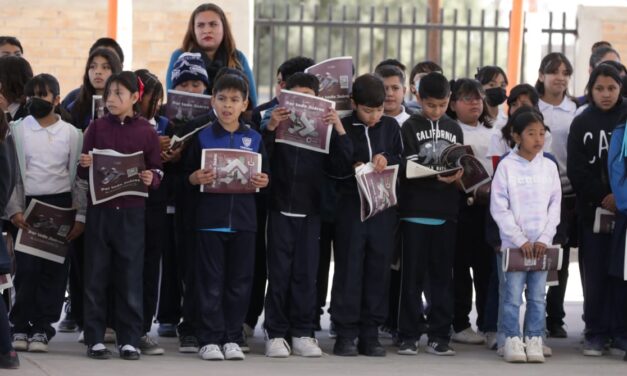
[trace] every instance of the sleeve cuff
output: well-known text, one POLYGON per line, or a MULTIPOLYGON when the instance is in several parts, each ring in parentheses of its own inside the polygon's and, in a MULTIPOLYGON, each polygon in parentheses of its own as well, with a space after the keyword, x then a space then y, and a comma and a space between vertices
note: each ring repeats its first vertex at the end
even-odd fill
POLYGON ((77 214, 75 217, 75 221, 77 222, 86 223, 86 216, 81 214, 77 214))

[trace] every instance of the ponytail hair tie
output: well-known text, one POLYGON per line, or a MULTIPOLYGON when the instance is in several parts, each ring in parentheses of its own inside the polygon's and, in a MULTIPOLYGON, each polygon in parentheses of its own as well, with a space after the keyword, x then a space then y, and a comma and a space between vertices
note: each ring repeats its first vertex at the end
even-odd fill
POLYGON ((137 80, 139 97, 139 101, 141 101, 144 93, 144 85, 140 77, 138 75, 137 80))

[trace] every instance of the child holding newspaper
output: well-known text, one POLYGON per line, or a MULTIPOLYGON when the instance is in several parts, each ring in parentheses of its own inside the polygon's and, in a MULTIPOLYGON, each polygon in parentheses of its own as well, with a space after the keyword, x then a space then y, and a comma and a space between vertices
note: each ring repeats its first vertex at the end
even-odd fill
MULTIPOLYGON (((560 221, 561 189, 559 175, 555 163, 542 154, 544 143, 546 127, 539 112, 515 112, 512 121, 512 131, 517 147, 500 162, 493 179, 490 206, 490 212, 498 225, 501 241, 501 251, 511 248, 520 248, 527 259, 540 258, 544 255, 556 232, 556 228, 560 221)), ((543 338, 545 327, 546 306, 545 299, 546 271, 503 272, 504 295, 501 302, 501 317, 498 330, 505 335, 504 359, 508 362, 522 363, 529 362, 540 363, 544 362, 543 347, 543 338), (519 324, 519 313, 524 286, 527 286, 526 297, 527 301, 524 330, 525 342, 522 341, 519 324)))

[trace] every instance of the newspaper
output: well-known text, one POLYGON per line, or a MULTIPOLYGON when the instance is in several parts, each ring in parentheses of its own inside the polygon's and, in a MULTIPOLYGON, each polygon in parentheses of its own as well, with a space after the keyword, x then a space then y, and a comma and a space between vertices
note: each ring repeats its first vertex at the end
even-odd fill
POLYGON ((595 220, 593 226, 593 233, 600 234, 609 234, 613 233, 615 225, 615 214, 610 211, 600 207, 597 207, 595 213, 595 220))
POLYGON ((444 163, 451 168, 457 167, 461 167, 464 171, 460 181, 462 187, 465 193, 475 192, 481 186, 491 181, 491 177, 481 162, 475 157, 470 145, 453 144, 447 147, 442 151, 441 158, 444 163))
POLYGON ((165 116, 170 120, 185 122, 212 110, 211 101, 211 95, 197 94, 174 90, 169 90, 168 92, 165 116))
POLYGON ((430 177, 438 175, 445 176, 451 175, 455 173, 461 169, 461 167, 455 167, 441 171, 436 170, 419 164, 411 160, 407 160, 406 171, 406 176, 408 179, 419 178, 423 178, 430 177))
POLYGON ((324 123, 323 119, 330 109, 335 108, 335 103, 326 99, 293 91, 283 90, 278 98, 279 102, 279 106, 290 110, 290 115, 289 119, 281 122, 276 130, 275 142, 280 143, 285 143, 297 147, 328 154, 332 131, 332 127, 329 123, 324 123))
POLYGON ((361 204, 361 221, 363 222, 381 212, 393 206, 397 205, 396 186, 398 171, 398 165, 389 166, 379 173, 375 172, 373 163, 368 163, 358 166, 355 170, 355 176, 357 183, 361 204))
POLYGON ((0 275, 0 291, 7 289, 9 289, 14 286, 13 285, 12 281, 11 274, 2 274, 4 275, 0 275))
POLYGON ((530 259, 524 257, 522 249, 518 248, 508 248, 503 251, 502 264, 503 271, 507 272, 526 271, 540 271, 561 270, 563 259, 563 249, 556 246, 547 247, 545 255, 538 259, 534 258, 530 259))
POLYGON ((261 173, 261 165, 262 163, 261 154, 244 150, 232 149, 203 149, 202 153, 201 168, 204 170, 210 170, 214 172, 216 176, 212 184, 201 185, 200 192, 209 193, 217 193, 238 194, 259 192, 259 189, 254 187, 251 180, 254 174, 261 173))
POLYGON ((135 196, 148 197, 148 188, 142 181, 139 175, 145 168, 144 156, 142 151, 131 154, 124 154, 108 149, 104 150, 98 149, 94 149, 88 153, 92 156, 92 165, 89 171, 89 184, 91 197, 93 204, 98 204, 123 196, 135 196))
POLYGON ((25 253, 59 263, 63 263, 68 252, 69 248, 69 243, 66 238, 75 223, 75 218, 76 210, 69 208, 62 208, 44 203, 33 198, 25 212, 25 220, 29 227, 27 230, 19 229, 15 246, 15 250, 25 253))
POLYGON ((319 80, 320 84, 319 89, 319 96, 332 101, 336 103, 336 109, 341 116, 351 112, 352 110, 351 100, 353 76, 353 59, 349 56, 333 58, 323 61, 306 69, 305 72, 315 75, 319 80))
POLYGON ((98 119, 104 117, 105 113, 105 103, 102 95, 93 95, 92 98, 92 120, 98 119))
POLYGON ((182 136, 179 136, 175 135, 171 138, 169 147, 169 151, 173 151, 178 149, 182 147, 188 142, 190 141, 192 136, 196 134, 196 133, 209 126, 212 123, 207 123, 182 136))

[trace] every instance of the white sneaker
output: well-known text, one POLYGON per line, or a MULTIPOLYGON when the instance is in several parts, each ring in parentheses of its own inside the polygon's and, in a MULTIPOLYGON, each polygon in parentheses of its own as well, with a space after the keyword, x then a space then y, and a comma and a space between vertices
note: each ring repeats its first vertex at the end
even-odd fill
POLYGON ((265 343, 265 353, 266 357, 279 358, 284 358, 289 357, 290 353, 290 346, 284 338, 274 338, 268 339, 265 343))
POLYGON ((204 345, 199 351, 198 354, 203 360, 224 360, 224 355, 221 350, 219 346, 214 344, 204 345))
POLYGON ((485 342, 485 338, 477 333, 470 327, 469 327, 461 331, 454 333, 451 338, 453 342, 461 343, 466 344, 482 344, 485 342))
POLYGON ((544 363, 545 359, 543 352, 543 342, 542 337, 538 336, 532 337, 525 337, 525 343, 527 359, 527 362, 534 363, 544 363))
POLYGON ((165 352, 163 348, 159 346, 158 342, 151 337, 147 334, 143 335, 145 336, 140 337, 139 348, 142 354, 149 355, 161 355, 165 352))
POLYGON ((80 343, 84 343, 84 331, 80 331, 77 341, 80 343))
POLYGON ((305 357, 318 357, 322 356, 322 352, 318 344, 317 339, 310 337, 292 337, 293 354, 305 357))
MULTIPOLYGON (((17 351, 27 351, 29 346, 28 335, 25 333, 14 333, 12 336, 12 347, 17 351)), ((3 302, 0 304, 4 304, 3 302)))
POLYGON ((552 357, 552 349, 550 347, 543 343, 543 353, 544 357, 552 357))
POLYGON ((495 350, 497 349, 497 333, 495 332, 486 332, 485 335, 485 340, 486 346, 488 349, 495 350))
POLYGON ((522 341, 520 337, 507 337, 503 351, 504 357, 505 362, 516 363, 525 363, 527 360, 527 356, 525 352, 525 346, 522 341))
POLYGON ((227 343, 223 346, 223 350, 224 358, 227 360, 244 360, 245 356, 239 345, 236 343, 227 343))

